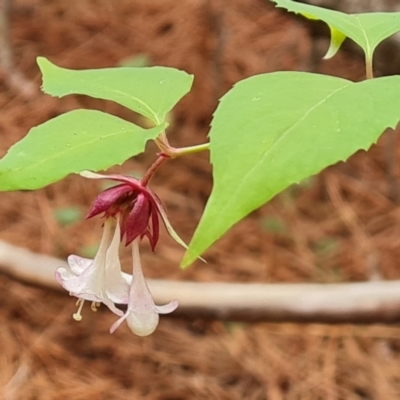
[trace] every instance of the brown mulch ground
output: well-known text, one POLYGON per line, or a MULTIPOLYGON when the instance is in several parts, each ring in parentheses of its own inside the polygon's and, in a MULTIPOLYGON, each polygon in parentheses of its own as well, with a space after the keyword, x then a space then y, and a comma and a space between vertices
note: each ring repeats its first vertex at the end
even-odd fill
MULTIPOLYGON (((134 337, 125 325, 112 336, 107 331, 116 318, 102 308, 95 315, 86 309, 81 324, 73 322, 74 301, 66 294, 29 286, 1 275, 0 286, 0 392, 5 400, 90 399, 155 399, 160 400, 217 399, 237 400, 396 399, 400 398, 400 326, 306 325, 205 321, 194 316, 191 320, 163 317, 157 331, 148 338, 134 337)), ((231 1, 181 0, 118 0, 82 0, 75 2, 56 0, 19 0, 14 3, 12 23, 13 42, 18 68, 39 86, 40 80, 34 57, 42 54, 60 66, 79 68, 114 66, 139 55, 147 55, 150 64, 181 68, 195 75, 194 89, 175 109, 170 134, 172 143, 178 146, 205 142, 211 115, 219 97, 236 81, 258 73, 289 69, 318 71, 357 80, 363 77, 362 65, 357 58, 343 52, 330 62, 315 62, 321 54, 320 39, 315 46, 306 27, 293 17, 277 11, 261 0, 231 1)), ((208 265, 199 263, 185 272, 177 268, 183 251, 164 234, 156 255, 143 247, 147 277, 212 281, 261 282, 341 282, 374 279, 399 279, 400 237, 400 212, 396 202, 398 168, 390 159, 396 138, 387 133, 371 151, 358 153, 346 164, 339 164, 295 187, 289 189, 236 226, 206 253, 208 265)), ((37 192, 1 193, 0 238, 36 251, 65 258, 70 253, 90 254, 100 238, 100 220, 78 221, 65 227, 56 217, 56 211, 76 206, 83 214, 101 186, 89 183, 78 177, 69 178, 37 192)), ((173 223, 185 239, 189 239, 211 190, 210 168, 206 153, 168 162, 157 174, 152 185, 166 203, 173 223)), ((32 127, 65 111, 79 107, 98 108, 129 118, 129 113, 115 105, 78 97, 56 99, 40 94, 27 101, 15 89, 11 91, 3 78, 0 84, 0 146, 3 153, 32 127)), ((150 146, 147 154, 127 163, 123 170, 142 173, 154 158, 154 148, 150 146)), ((130 258, 123 258, 126 267, 130 258)))

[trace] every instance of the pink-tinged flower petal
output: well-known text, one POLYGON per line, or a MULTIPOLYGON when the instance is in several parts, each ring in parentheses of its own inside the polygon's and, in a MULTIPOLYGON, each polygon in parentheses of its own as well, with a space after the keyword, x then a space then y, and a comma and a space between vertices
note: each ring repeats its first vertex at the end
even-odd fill
POLYGON ((106 222, 104 229, 100 245, 94 260, 89 264, 88 259, 79 259, 79 256, 68 257, 68 262, 73 261, 72 265, 69 265, 69 268, 59 267, 56 271, 56 278, 67 291, 76 296, 89 301, 101 301, 100 297, 95 294, 100 292, 98 287, 100 282, 104 280, 105 272, 105 268, 94 268, 99 264, 104 263, 108 246, 111 241, 111 224, 106 222))
POLYGON ((76 275, 77 275, 83 272, 83 270, 93 263, 93 259, 84 258, 77 255, 70 255, 67 260, 70 270, 76 275))
POLYGON ((126 245, 130 244, 133 241, 142 234, 146 230, 150 216, 150 205, 149 201, 145 195, 140 192, 137 197, 136 201, 132 209, 127 217, 124 221, 124 224, 122 230, 123 234, 125 234, 126 241, 126 245))
POLYGON ((112 241, 107 250, 105 266, 106 272, 106 284, 105 291, 107 296, 112 302, 120 304, 127 304, 128 302, 129 286, 122 274, 120 261, 119 258, 119 247, 121 234, 118 220, 117 223, 112 241))
POLYGON ((120 230, 118 221, 112 238, 113 221, 109 219, 105 222, 103 234, 99 248, 94 260, 85 259, 74 255, 68 258, 69 267, 61 267, 57 268, 55 275, 58 282, 72 295, 84 300, 88 300, 94 302, 102 302, 113 312, 120 316, 124 313, 116 307, 114 303, 127 303, 128 299, 128 285, 122 274, 118 253, 118 249, 120 238, 120 230))
POLYGON ((133 190, 132 187, 125 184, 120 184, 120 185, 109 188, 104 191, 98 195, 90 207, 89 211, 86 218, 90 218, 107 211, 122 197, 133 190))
POLYGON ((154 307, 158 314, 168 314, 174 311, 178 308, 179 304, 180 303, 176 300, 172 300, 170 303, 160 306, 155 305, 155 307, 154 307))
POLYGON ((133 268, 133 278, 129 293, 129 299, 126 313, 111 326, 110 331, 112 334, 125 320, 133 333, 139 336, 147 336, 154 332, 159 322, 159 313, 169 313, 175 310, 179 303, 175 300, 163 306, 156 306, 154 302, 151 294, 143 275, 140 259, 139 250, 139 239, 135 239, 132 244, 133 268))
POLYGON ((101 298, 94 292, 86 289, 86 285, 83 279, 90 274, 90 268, 84 272, 81 276, 77 276, 70 271, 69 268, 62 267, 58 267, 55 273, 55 278, 70 294, 80 298, 86 300, 94 302, 102 302, 101 298))
POLYGON ((138 336, 147 336, 153 333, 156 329, 158 325, 159 321, 159 314, 155 310, 152 312, 146 312, 141 314, 137 312, 130 312, 126 319, 126 321, 131 331, 138 336))

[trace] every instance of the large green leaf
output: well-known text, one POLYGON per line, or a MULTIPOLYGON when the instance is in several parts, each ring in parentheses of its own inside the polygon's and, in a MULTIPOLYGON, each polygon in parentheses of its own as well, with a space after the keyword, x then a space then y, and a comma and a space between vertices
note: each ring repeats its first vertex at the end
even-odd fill
POLYGON ((340 160, 344 160, 359 149, 368 149, 386 127, 395 127, 400 117, 400 76, 386 77, 355 83, 340 78, 300 72, 278 72, 251 77, 241 82, 223 97, 213 119, 210 135, 210 149, 213 168, 214 186, 204 213, 183 262, 187 266, 235 223, 288 186, 318 172, 325 167, 340 160))
POLYGON ((364 50, 367 59, 372 59, 373 53, 378 44, 382 41, 400 30, 400 13, 386 13, 382 12, 376 13, 352 14, 347 14, 337 11, 322 8, 315 6, 300 3, 289 0, 272 0, 279 7, 285 8, 289 11, 301 14, 309 18, 322 20, 328 24, 331 30, 331 45, 325 58, 333 56, 337 52, 345 37, 348 37, 358 44, 364 50))
POLYGON ((71 70, 58 67, 43 57, 39 57, 37 61, 43 76, 43 91, 51 95, 61 97, 71 94, 81 94, 102 99, 110 100, 122 105, 150 119, 157 125, 164 122, 166 115, 175 105, 191 88, 193 76, 173 68, 161 67, 135 68, 111 68, 91 70, 71 70))
POLYGON ((9 149, 7 153, 0 161, 0 190, 5 191, 27 189, 37 189, 59 180, 71 173, 78 173, 83 170, 88 169, 95 171, 108 168, 113 165, 122 163, 130 157, 143 152, 147 140, 155 138, 165 128, 165 124, 146 130, 119 118, 99 111, 89 110, 75 110, 57 117, 37 127, 31 129, 27 136, 9 149))

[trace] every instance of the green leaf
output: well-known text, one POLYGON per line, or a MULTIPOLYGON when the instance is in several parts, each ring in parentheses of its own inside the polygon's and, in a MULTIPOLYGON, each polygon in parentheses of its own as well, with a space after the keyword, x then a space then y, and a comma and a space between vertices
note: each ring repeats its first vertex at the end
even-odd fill
POLYGON ((205 210, 182 264, 187 266, 235 223, 287 187, 317 173, 323 168, 340 160, 344 160, 359 149, 368 149, 386 127, 395 127, 400 117, 400 76, 373 79, 357 83, 335 77, 299 72, 279 72, 255 76, 240 82, 222 98, 219 106, 215 113, 210 134, 210 149, 213 168, 214 186, 205 210))
POLYGON ((375 13, 353 14, 347 14, 337 11, 322 8, 315 6, 300 3, 289 0, 272 0, 277 6, 302 15, 308 18, 315 19, 319 19, 325 22, 329 25, 331 32, 331 45, 325 58, 331 57, 335 54, 346 37, 348 37, 358 44, 364 50, 367 59, 371 60, 375 49, 379 43, 400 30, 400 13, 387 13, 381 12, 375 13))
POLYGON ((147 140, 156 138, 159 133, 165 128, 165 124, 146 130, 119 118, 99 111, 89 110, 75 110, 59 116, 31 129, 27 136, 10 148, 6 155, 0 161, 0 190, 4 191, 28 189, 37 189, 59 180, 71 173, 77 173, 87 169, 95 171, 106 169, 115 164, 121 164, 130 157, 143 152, 147 140))
POLYGON ((82 94, 97 98, 114 101, 150 119, 157 125, 165 121, 166 115, 191 88, 193 77, 185 72, 173 68, 161 67, 135 68, 127 67, 90 70, 72 70, 58 67, 43 57, 38 57, 37 62, 43 75, 43 83, 42 88, 44 92, 54 96, 62 97, 71 94, 82 94))

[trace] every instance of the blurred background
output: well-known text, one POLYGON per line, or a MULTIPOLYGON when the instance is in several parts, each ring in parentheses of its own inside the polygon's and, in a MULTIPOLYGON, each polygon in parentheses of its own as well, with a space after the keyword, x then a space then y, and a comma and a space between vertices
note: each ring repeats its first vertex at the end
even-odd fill
MULTIPOLYGON (((116 317, 102 307, 95 315, 86 307, 80 324, 71 319, 76 303, 68 294, 19 282, 5 275, 0 275, 0 392, 5 400, 100 399, 184 400, 189 399, 264 400, 400 399, 400 327, 396 325, 346 325, 249 323, 205 320, 194 315, 189 319, 164 316, 157 331, 148 338, 134 337, 125 325, 112 335, 107 332, 116 317)), ((14 0, 9 14, 13 63, 4 54, 6 36, 2 20, 2 64, 0 71, 0 155, 34 126, 76 107, 100 109, 139 123, 143 121, 118 105, 81 96, 53 99, 39 91, 41 80, 35 58, 43 55, 59 66, 77 69, 106 67, 163 65, 182 69, 196 76, 193 89, 171 113, 170 142, 177 147, 204 143, 218 99, 236 82, 252 75, 279 70, 298 70, 330 74, 357 81, 364 79, 362 55, 348 42, 333 60, 321 61, 329 43, 326 26, 315 22, 311 24, 262 0, 118 0, 82 0, 74 2, 59 0, 14 0)), ((183 252, 164 232, 155 255, 144 242, 143 257, 146 277, 205 282, 345 282, 400 278, 400 235, 398 139, 393 132, 386 132, 369 152, 361 152, 288 190, 238 224, 205 254, 208 264, 199 262, 185 272, 178 268, 183 252)), ((65 258, 72 253, 93 258, 101 235, 101 219, 83 220, 89 205, 103 185, 72 175, 61 182, 34 192, 0 193, 0 239, 40 253, 65 258)), ((208 154, 204 153, 166 162, 153 179, 152 186, 166 204, 172 223, 184 239, 189 242, 212 187, 208 154)), ((140 176, 155 158, 156 148, 149 143, 146 153, 115 169, 140 176)), ((377 76, 394 72, 393 50, 384 50, 377 59, 377 76)), ((123 268, 130 269, 129 254, 122 252, 123 268)))

